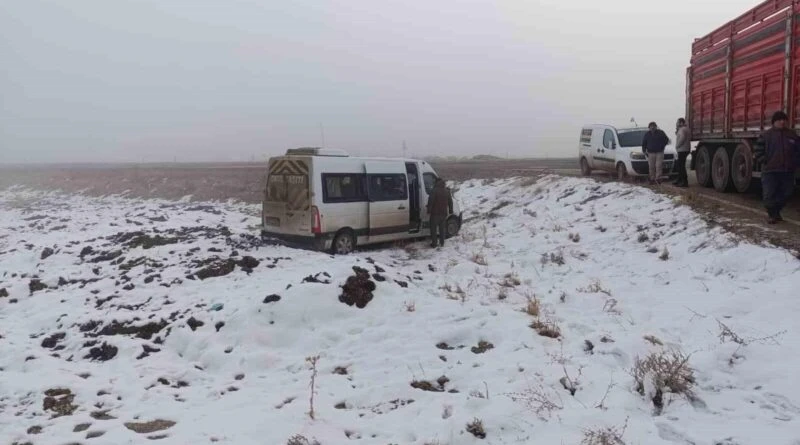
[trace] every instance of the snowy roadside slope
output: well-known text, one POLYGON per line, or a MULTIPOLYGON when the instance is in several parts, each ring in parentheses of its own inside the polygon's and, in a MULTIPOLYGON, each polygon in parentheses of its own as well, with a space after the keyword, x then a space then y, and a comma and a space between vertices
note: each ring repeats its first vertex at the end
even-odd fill
POLYGON ((797 260, 783 250, 740 243, 718 229, 710 229, 695 213, 645 189, 549 176, 537 182, 522 180, 464 183, 458 194, 471 221, 445 249, 431 252, 422 241, 404 249, 374 249, 344 258, 274 246, 262 246, 251 236, 256 208, 231 204, 197 204, 73 196, 17 191, 0 193, 0 290, 0 349, 0 443, 150 443, 149 437, 167 443, 283 444, 296 433, 329 444, 580 443, 587 428, 626 426, 623 438, 627 444, 800 444, 800 390, 793 384, 800 344, 795 324, 800 305, 793 292, 800 282, 797 260), (635 391, 630 371, 636 357, 676 347, 689 354, 696 382, 692 397, 667 394, 663 413, 635 391), (339 303, 340 286, 353 272, 353 265, 369 270, 377 284, 373 299, 364 310, 339 303), (559 340, 540 336, 529 325, 538 319, 522 311, 530 297, 540 302, 539 321, 560 328, 559 340), (308 419, 311 371, 306 358, 318 355, 314 420, 308 419), (735 331, 746 345, 720 341, 720 321, 735 331), (481 418, 487 437, 482 440, 465 431, 467 423, 481 418), (573 397, 560 381, 566 374, 576 393, 573 397), (430 383, 425 391, 411 387, 411 381, 430 383), (204 269, 220 276, 198 279, 204 269))

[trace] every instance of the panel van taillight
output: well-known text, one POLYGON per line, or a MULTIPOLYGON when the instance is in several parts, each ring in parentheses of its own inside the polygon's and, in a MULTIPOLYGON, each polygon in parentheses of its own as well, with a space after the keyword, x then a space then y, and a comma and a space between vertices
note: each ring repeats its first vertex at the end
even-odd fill
POLYGON ((322 233, 321 226, 321 219, 318 207, 312 205, 311 209, 312 225, 312 233, 317 234, 322 233))

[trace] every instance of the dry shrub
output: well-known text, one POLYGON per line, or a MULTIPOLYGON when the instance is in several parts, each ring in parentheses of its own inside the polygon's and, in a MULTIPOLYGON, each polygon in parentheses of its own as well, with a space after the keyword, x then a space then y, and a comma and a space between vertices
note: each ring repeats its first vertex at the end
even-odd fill
POLYGON ((627 419, 625 423, 622 427, 610 427, 596 428, 584 430, 584 436, 581 442, 581 445, 625 445, 623 438, 627 428, 627 419))
POLYGON ((534 295, 532 296, 528 296, 527 299, 528 301, 526 305, 523 309, 523 312, 527 313, 527 314, 538 318, 540 315, 540 300, 534 295))
POLYGON ((663 261, 667 261, 670 257, 670 254, 668 249, 666 248, 668 247, 664 247, 664 249, 661 254, 660 253, 659 259, 663 261))
POLYGON ((459 300, 463 302, 466 301, 466 292, 462 289, 460 285, 453 286, 449 284, 445 284, 441 289, 445 290, 448 293, 447 298, 451 300, 459 300))
POLYGON ((560 250, 556 252, 547 253, 543 254, 541 258, 541 265, 545 265, 549 263, 555 264, 561 266, 563 266, 565 263, 563 252, 560 250))
POLYGON ((404 307, 407 312, 415 312, 416 309, 415 302, 411 301, 409 302, 404 302, 404 307))
POLYGON ((605 233, 607 230, 608 229, 601 225, 598 225, 595 229, 600 232, 603 233, 605 233))
POLYGON ((690 357, 679 351, 663 351, 657 353, 653 353, 643 359, 637 357, 631 373, 634 379, 636 392, 644 396, 651 396, 655 407, 660 412, 664 405, 663 396, 665 392, 692 396, 691 388, 695 382, 694 373, 688 363, 690 357), (654 394, 648 394, 651 390, 654 394))
POLYGON ((579 233, 570 233, 569 236, 570 241, 574 242, 575 243, 579 243, 581 238, 579 233))
POLYGON ((286 445, 321 445, 315 438, 310 440, 305 437, 301 435, 295 435, 290 437, 286 445))
POLYGON ((650 239, 647 233, 642 231, 642 232, 639 233, 638 240, 639 243, 643 243, 647 242, 650 239))
POLYGON ((550 338, 557 339, 561 336, 560 328, 555 321, 551 320, 545 321, 540 320, 542 319, 538 319, 532 323, 530 327, 537 331, 538 335, 550 338))
POLYGON ((588 293, 601 293, 611 297, 612 295, 611 291, 604 288, 602 284, 599 280, 595 279, 586 287, 577 289, 579 292, 588 293))
POLYGON ((499 282, 500 286, 511 288, 521 285, 521 281, 516 273, 510 272, 504 276, 503 281, 499 282))
POLYGON ((643 337, 643 338, 650 343, 655 346, 663 346, 663 342, 659 339, 656 337, 652 335, 647 335, 643 337))
POLYGON ((486 433, 482 421, 476 418, 474 420, 466 425, 466 431, 472 434, 476 437, 482 439, 486 438, 486 433))
POLYGON ((563 409, 563 401, 557 392, 549 390, 539 383, 536 387, 527 387, 523 392, 506 394, 512 401, 520 403, 533 412, 542 419, 549 418, 553 412, 563 409))

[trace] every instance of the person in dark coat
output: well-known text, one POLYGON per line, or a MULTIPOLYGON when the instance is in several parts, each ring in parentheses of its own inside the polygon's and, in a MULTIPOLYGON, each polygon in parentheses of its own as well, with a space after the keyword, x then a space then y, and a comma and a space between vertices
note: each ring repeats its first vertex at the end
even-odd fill
POLYGON ((768 213, 768 223, 773 224, 784 221, 780 213, 793 192, 795 181, 795 170, 798 166, 798 159, 800 152, 798 137, 794 130, 788 128, 788 116, 781 110, 772 115, 772 128, 762 133, 755 145, 755 153, 757 162, 761 162, 763 201, 768 213))
POLYGON ((453 208, 453 203, 452 196, 443 179, 438 178, 435 183, 427 204, 427 208, 430 219, 431 243, 431 247, 444 246, 445 240, 446 222, 448 215, 452 214, 453 208))
POLYGON ((674 184, 679 187, 688 187, 688 176, 686 168, 686 162, 691 150, 691 135, 685 119, 683 118, 678 118, 676 125, 676 144, 675 144, 678 155, 677 165, 678 177, 674 184))
POLYGON ((661 175, 663 171, 664 152, 666 147, 669 143, 669 139, 665 132, 659 129, 655 122, 651 122, 648 126, 649 131, 644 135, 642 143, 642 151, 648 156, 649 170, 649 178, 650 184, 659 184, 661 175))

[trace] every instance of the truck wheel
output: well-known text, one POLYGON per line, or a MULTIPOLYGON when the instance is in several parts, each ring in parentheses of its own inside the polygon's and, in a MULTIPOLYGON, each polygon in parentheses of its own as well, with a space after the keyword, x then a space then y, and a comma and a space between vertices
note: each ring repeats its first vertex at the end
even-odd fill
POLYGON ((456 217, 451 217, 447 220, 446 227, 446 237, 451 238, 455 236, 459 233, 460 229, 460 223, 456 217))
POLYGON ((627 182, 628 178, 628 174, 626 166, 621 162, 617 164, 616 172, 618 181, 623 182, 627 182))
POLYGON ((355 248, 355 239, 352 231, 348 230, 343 230, 338 233, 334 238, 331 250, 333 254, 338 255, 345 255, 349 254, 353 252, 355 248))
POLYGON ((592 172, 592 170, 590 167, 586 158, 581 158, 580 163, 580 167, 582 176, 590 176, 592 172))
POLYGON ((712 167, 712 179, 714 188, 720 192, 726 192, 731 190, 733 186, 733 183, 731 179, 731 158, 726 147, 718 147, 714 154, 711 165, 712 167))
POLYGON ((737 192, 744 193, 748 191, 752 185, 752 179, 753 161, 752 152, 749 146, 745 144, 739 144, 735 149, 731 158, 731 175, 733 184, 737 192))
POLYGON ((710 187, 713 182, 711 172, 711 156, 709 146, 702 146, 698 147, 696 154, 695 168, 697 181, 700 186, 705 187, 710 187))

